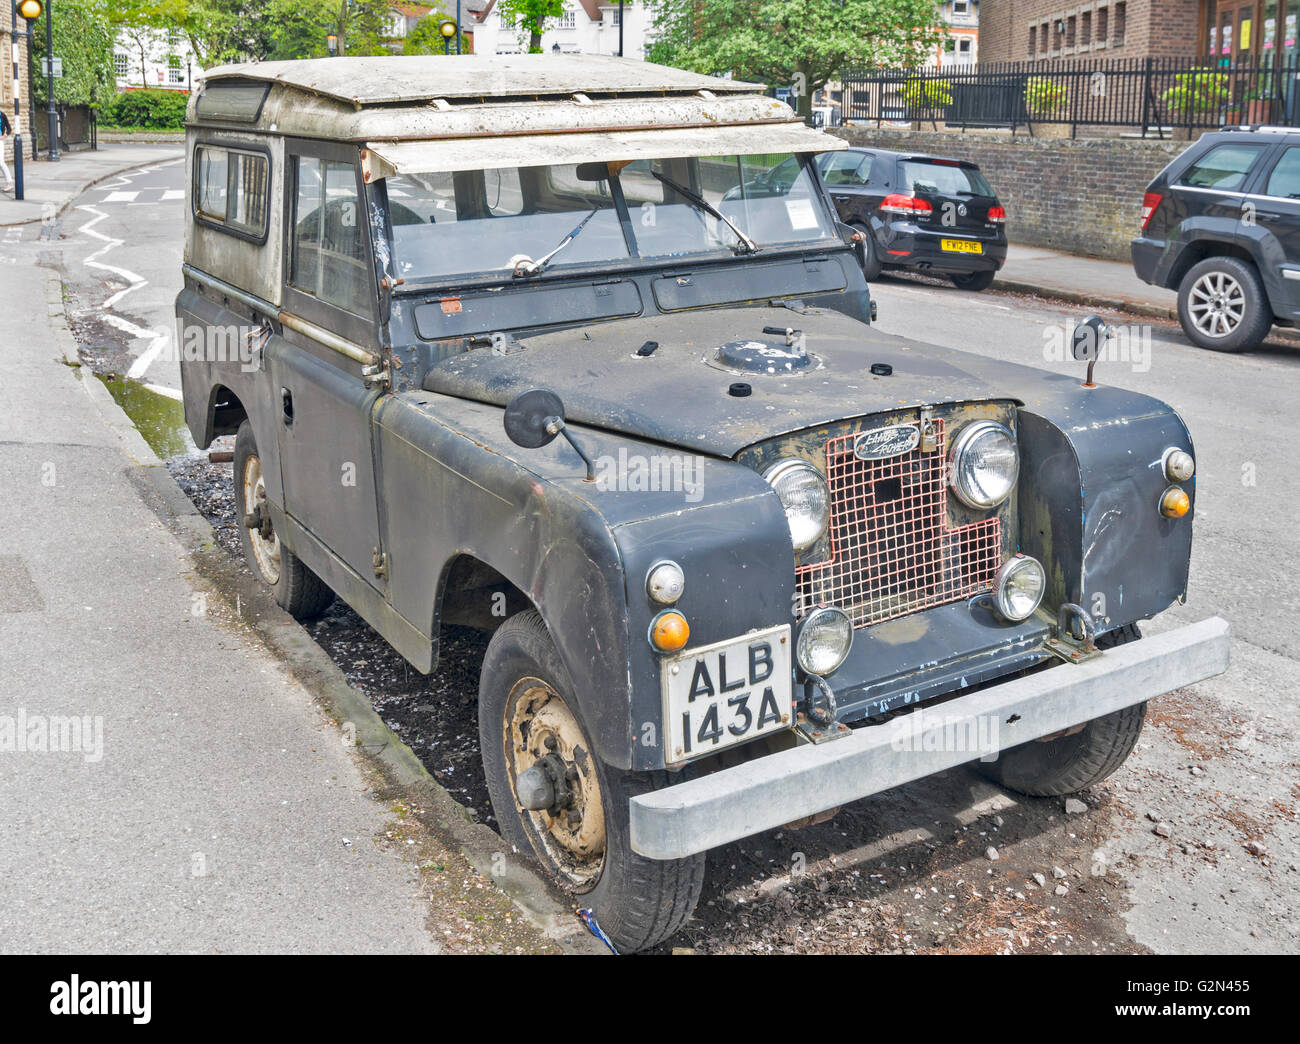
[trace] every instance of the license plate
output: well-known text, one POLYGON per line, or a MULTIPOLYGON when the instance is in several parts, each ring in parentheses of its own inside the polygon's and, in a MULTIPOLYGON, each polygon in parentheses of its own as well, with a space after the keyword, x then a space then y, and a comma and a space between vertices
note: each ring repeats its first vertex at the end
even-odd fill
POLYGON ((941 239, 941 251, 980 254, 982 253, 982 244, 977 241, 958 239, 941 239))
POLYGON ((792 668, 789 624, 691 650, 662 661, 662 687, 668 764, 682 763, 792 726, 792 668))

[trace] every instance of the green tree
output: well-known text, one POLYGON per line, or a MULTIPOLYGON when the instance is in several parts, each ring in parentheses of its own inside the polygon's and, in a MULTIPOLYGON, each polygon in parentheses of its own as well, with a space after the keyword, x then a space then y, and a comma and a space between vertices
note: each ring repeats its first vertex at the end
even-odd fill
POLYGON ((528 48, 530 53, 541 53, 541 40, 545 23, 548 18, 557 18, 563 15, 566 9, 565 0, 499 0, 497 7, 504 19, 514 24, 521 34, 528 34, 528 48))
POLYGON ((338 39, 338 53, 342 55, 368 55, 389 53, 383 44, 383 34, 389 15, 388 0, 271 0, 266 6, 273 24, 273 45, 266 57, 276 60, 321 57, 328 54, 327 35, 334 32, 338 39))
POLYGON ((797 99, 799 114, 810 116, 813 93, 852 66, 908 68, 920 65, 946 35, 933 0, 654 0, 656 37, 646 56, 653 61, 710 74, 726 73, 775 86, 790 86, 797 99))
MULTIPOLYGON (((98 106, 111 97, 115 89, 113 65, 113 35, 108 25, 106 0, 59 0, 54 13, 53 32, 54 53, 62 60, 62 76, 54 79, 54 100, 61 104, 98 106)), ((36 75, 32 94, 38 106, 48 105, 48 80, 40 72, 45 52, 45 27, 49 6, 46 12, 33 26, 33 52, 36 75)))
MULTIPOLYGON (((427 15, 421 18, 402 41, 402 53, 409 55, 420 55, 443 54, 446 49, 439 24, 449 16, 442 11, 432 11, 427 15)), ((454 34, 450 46, 454 50, 454 34)))

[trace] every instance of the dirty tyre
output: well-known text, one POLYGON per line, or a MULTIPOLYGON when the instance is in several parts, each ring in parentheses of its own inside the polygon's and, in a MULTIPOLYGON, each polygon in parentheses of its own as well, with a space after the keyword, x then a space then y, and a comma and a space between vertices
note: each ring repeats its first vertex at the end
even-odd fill
POLYGON ((1178 300, 1178 316, 1185 334, 1197 346, 1221 352, 1239 352, 1254 349, 1267 336, 1273 321, 1271 308, 1256 269, 1250 264, 1234 257, 1216 257, 1201 261, 1188 270, 1180 284, 1178 300))
MULTIPOLYGON (((980 772, 1008 789, 1030 796, 1042 797, 1072 794, 1101 782, 1120 767, 1136 745, 1144 723, 1146 702, 1089 721, 1079 733, 1045 741, 1033 741, 1004 751, 994 763, 975 763, 980 772)), ((1141 638, 1137 626, 1129 624, 1097 639, 1100 648, 1114 647, 1141 638)))
POLYGON ((864 278, 869 282, 878 279, 881 274, 883 266, 878 256, 873 233, 867 225, 853 221, 850 226, 863 236, 862 251, 861 255, 864 278))
POLYGON ((479 729, 486 780, 493 809, 504 839, 518 850, 536 857, 579 907, 592 909, 600 926, 621 953, 648 949, 677 932, 693 912, 702 890, 705 864, 704 854, 676 860, 650 860, 630 848, 629 799, 668 784, 668 773, 632 773, 605 766, 590 754, 584 727, 577 718, 572 685, 540 613, 531 610, 515 615, 498 629, 488 646, 480 679, 479 729), (552 752, 575 771, 573 810, 578 812, 576 825, 566 814, 522 810, 516 798, 515 778, 538 760, 534 754, 547 749, 548 738, 557 744, 552 752))
POLYGON ((334 592, 284 546, 268 523, 257 529, 250 529, 243 521, 255 508, 257 499, 264 499, 264 482, 261 476, 261 462, 250 423, 245 419, 238 428, 234 452, 234 502, 245 558, 254 574, 273 590, 277 603, 298 620, 312 619, 322 614, 334 600, 334 592))
POLYGON ((984 271, 969 273, 953 273, 948 276, 955 286, 960 289, 979 292, 988 289, 992 284, 996 275, 994 271, 984 271))

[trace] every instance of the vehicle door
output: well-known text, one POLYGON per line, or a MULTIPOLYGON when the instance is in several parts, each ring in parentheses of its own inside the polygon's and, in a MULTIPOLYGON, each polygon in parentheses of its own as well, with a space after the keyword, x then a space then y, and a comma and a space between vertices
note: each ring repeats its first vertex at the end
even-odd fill
MULTIPOLYGON (((366 377, 354 356, 377 346, 377 297, 363 186, 356 147, 328 143, 286 142, 286 235, 283 280, 283 334, 268 353, 278 404, 277 426, 286 512, 364 581, 378 588, 374 557, 380 542, 371 413, 381 392, 366 377)), ((305 548, 298 553, 310 566, 313 560, 305 548)))
POLYGON ((875 157, 873 153, 849 150, 818 155, 818 163, 825 184, 834 204, 840 220, 846 223, 865 222, 868 216, 878 205, 880 197, 874 199, 868 187, 872 168, 875 157))
POLYGON ((1300 144, 1280 146, 1276 156, 1268 157, 1263 165, 1263 171, 1243 204, 1243 221, 1253 220, 1262 234, 1256 238, 1263 266, 1274 270, 1262 272, 1267 285, 1277 280, 1276 286, 1284 300, 1275 302, 1275 311, 1292 312, 1300 307, 1300 144))

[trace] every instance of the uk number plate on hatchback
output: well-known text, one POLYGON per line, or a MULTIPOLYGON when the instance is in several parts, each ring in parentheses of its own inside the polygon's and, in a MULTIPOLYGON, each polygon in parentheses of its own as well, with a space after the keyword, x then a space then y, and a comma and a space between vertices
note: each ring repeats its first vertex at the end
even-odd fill
POLYGON ((676 764, 789 728, 792 723, 792 669, 789 625, 783 625, 684 652, 663 661, 661 674, 667 741, 666 764, 676 764))

